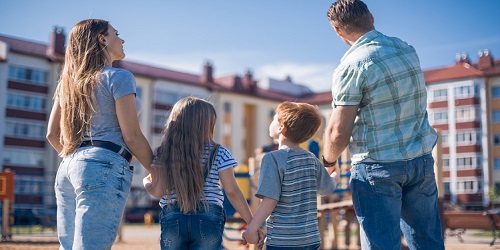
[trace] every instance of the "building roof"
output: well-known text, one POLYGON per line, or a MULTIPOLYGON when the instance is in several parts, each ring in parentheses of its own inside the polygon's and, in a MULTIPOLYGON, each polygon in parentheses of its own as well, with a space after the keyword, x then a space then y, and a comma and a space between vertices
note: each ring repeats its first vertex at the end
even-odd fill
POLYGON ((437 69, 429 70, 424 71, 424 76, 427 84, 438 82, 454 80, 468 78, 472 78, 479 77, 483 76, 483 72, 477 69, 471 65, 467 63, 460 63, 454 65, 450 67, 446 67, 437 69))
POLYGON ((47 45, 39 42, 29 41, 25 39, 16 38, 3 35, 0 34, 0 41, 2 41, 8 44, 10 51, 18 53, 23 54, 39 57, 47 57, 47 45))
POLYGON ((457 55, 457 60, 455 64, 449 67, 446 67, 424 71, 424 75, 426 84, 430 84, 442 82, 462 79, 475 78, 496 76, 500 76, 500 60, 494 60, 488 50, 480 51, 480 57, 478 63, 471 63, 468 58, 466 54, 457 55))
MULTIPOLYGON (((114 66, 126 69, 135 75, 153 78, 170 80, 207 88, 217 91, 230 92, 273 100, 280 101, 300 101, 318 105, 323 104, 328 104, 333 100, 330 91, 318 93, 313 93, 295 96, 280 92, 259 87, 253 79, 242 78, 236 74, 215 78, 211 81, 204 81, 202 75, 186 73, 129 61, 125 60, 114 62, 114 66)), ((470 63, 466 56, 457 57, 457 61, 453 66, 423 71, 425 76, 426 84, 430 84, 461 79, 483 77, 500 76, 500 60, 494 60, 488 50, 486 50, 480 53, 480 58, 478 63, 470 63)), ((7 43, 10 51, 22 54, 46 58, 52 60, 63 60, 62 55, 57 54, 50 55, 49 45, 40 42, 30 41, 24 39, 7 36, 0 34, 0 41, 7 43)))
POLYGON ((303 101, 308 103, 316 105, 329 104, 332 102, 332 92, 330 91, 324 91, 326 92, 322 92, 303 96, 303 101))
MULTIPOLYGON (((135 62, 124 60, 114 62, 113 66, 126 69, 135 75, 147 77, 155 79, 162 79, 174 81, 196 86, 205 87, 213 90, 225 92, 231 92, 245 95, 249 95, 266 99, 281 101, 287 100, 296 101, 301 98, 294 97, 274 91, 259 88, 254 81, 252 86, 243 80, 237 75, 231 75, 213 79, 213 82, 204 82, 200 75, 181 72, 135 62)), ((55 57, 48 55, 48 45, 44 44, 40 42, 30 41, 23 39, 0 35, 0 40, 8 44, 8 49, 13 52, 28 55, 50 59, 55 59, 55 57)), ((59 56, 57 59, 61 59, 59 56)))
POLYGON ((135 75, 148 77, 156 79, 163 79, 177 81, 190 84, 199 85, 205 85, 200 82, 200 76, 198 75, 180 72, 148 65, 137 63, 132 62, 124 60, 114 62, 113 66, 125 69, 129 71, 135 75))

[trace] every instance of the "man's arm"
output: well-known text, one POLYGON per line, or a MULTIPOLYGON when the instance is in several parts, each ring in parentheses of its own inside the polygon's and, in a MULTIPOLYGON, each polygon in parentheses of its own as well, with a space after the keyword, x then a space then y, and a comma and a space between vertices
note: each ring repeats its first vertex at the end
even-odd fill
POLYGON ((354 122, 358 112, 358 106, 338 106, 333 109, 327 126, 324 135, 324 159, 329 162, 333 162, 337 160, 342 152, 347 146, 350 140, 350 139, 354 125, 354 122))

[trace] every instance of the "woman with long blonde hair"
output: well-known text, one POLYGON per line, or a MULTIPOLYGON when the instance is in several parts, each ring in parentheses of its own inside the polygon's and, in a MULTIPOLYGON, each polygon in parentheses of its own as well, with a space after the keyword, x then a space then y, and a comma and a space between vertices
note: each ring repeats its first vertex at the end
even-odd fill
POLYGON ((143 179, 143 183, 147 191, 152 195, 160 199, 162 210, 160 217, 161 227, 161 238, 160 243, 161 249, 207 249, 221 249, 225 218, 223 203, 224 198, 220 182, 231 204, 246 222, 250 223, 252 215, 247 202, 237 184, 233 168, 238 165, 229 151, 213 141, 213 136, 216 119, 216 112, 212 104, 204 100, 193 97, 187 97, 177 102, 172 109, 166 124, 161 144, 156 150, 150 175, 143 179))
POLYGON ((62 249, 110 249, 115 240, 131 185, 134 168, 129 164, 133 154, 142 165, 149 169, 152 157, 152 150, 140 129, 137 115, 140 109, 140 103, 136 97, 136 88, 134 76, 128 71, 112 67, 112 61, 124 59, 123 45, 124 40, 119 37, 118 31, 105 20, 97 19, 88 19, 77 23, 70 31, 63 69, 54 97, 54 103, 49 120, 47 138, 50 143, 63 159, 58 170, 55 183, 55 190, 57 201, 57 222, 58 236, 62 249))

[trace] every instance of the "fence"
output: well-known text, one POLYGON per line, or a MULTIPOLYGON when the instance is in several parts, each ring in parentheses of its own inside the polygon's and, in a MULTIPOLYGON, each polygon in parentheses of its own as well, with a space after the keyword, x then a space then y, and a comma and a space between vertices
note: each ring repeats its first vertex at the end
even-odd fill
POLYGON ((46 173, 43 177, 38 176, 20 175, 15 175, 15 199, 8 202, 8 208, 4 206, 5 201, 0 202, 0 225, 3 225, 4 220, 8 220, 10 230, 6 230, 0 226, 0 231, 3 240, 7 240, 11 239, 12 235, 26 234, 31 236, 42 235, 56 235, 56 208, 54 190, 53 186, 55 173, 46 173), (8 218, 4 218, 4 209, 8 209, 8 214, 8 218))

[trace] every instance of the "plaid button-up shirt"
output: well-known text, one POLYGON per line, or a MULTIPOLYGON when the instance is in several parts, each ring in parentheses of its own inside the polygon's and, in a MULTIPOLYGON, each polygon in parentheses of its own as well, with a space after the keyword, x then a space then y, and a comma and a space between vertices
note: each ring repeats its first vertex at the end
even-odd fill
POLYGON ((437 140, 437 132, 429 125, 426 107, 427 96, 424 77, 420 65, 419 59, 414 48, 400 39, 386 36, 376 30, 372 30, 358 39, 345 54, 333 74, 332 94, 333 98, 332 107, 350 105, 359 106, 358 115, 356 119, 349 147, 353 163, 362 161, 369 162, 383 162, 403 160, 409 160, 425 154, 431 152, 437 140))

